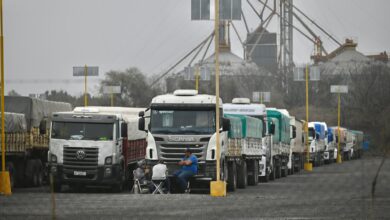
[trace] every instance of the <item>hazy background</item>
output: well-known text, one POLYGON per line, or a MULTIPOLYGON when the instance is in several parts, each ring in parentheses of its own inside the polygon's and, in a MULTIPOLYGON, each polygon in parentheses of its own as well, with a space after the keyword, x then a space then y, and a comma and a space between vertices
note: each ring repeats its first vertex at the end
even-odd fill
MULTIPOLYGON (((167 69, 187 52, 212 32, 213 21, 190 21, 190 0, 32 0, 4 0, 4 18, 6 93, 12 89, 22 94, 39 93, 53 89, 63 89, 75 95, 83 93, 83 83, 64 80, 72 80, 72 67, 86 64, 100 66, 100 76, 90 80, 89 87, 90 92, 95 93, 97 80, 103 78, 104 73, 110 70, 122 70, 134 65, 147 74, 157 74, 167 69)), ((390 50, 390 35, 388 13, 390 9, 390 1, 383 0, 294 0, 295 5, 306 13, 342 42, 345 37, 351 37, 358 41, 358 50, 366 54, 371 54, 390 50)), ((294 58, 297 63, 309 62, 310 55, 313 51, 313 44, 294 32, 294 58)), ((243 5, 250 27, 254 28, 259 24, 259 20, 244 0, 243 5)), ((233 31, 232 34, 233 52, 242 57, 242 49, 233 31)), ((242 20, 234 23, 239 27, 242 39, 247 36, 242 20)), ((323 37, 327 51, 335 49, 336 45, 323 37)), ((277 31, 278 18, 274 20, 270 27, 270 31, 277 31)))

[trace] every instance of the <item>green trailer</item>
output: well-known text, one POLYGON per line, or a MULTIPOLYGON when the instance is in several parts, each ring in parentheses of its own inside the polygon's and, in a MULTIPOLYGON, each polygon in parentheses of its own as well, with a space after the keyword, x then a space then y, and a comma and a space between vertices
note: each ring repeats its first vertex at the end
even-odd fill
POLYGON ((290 134, 291 126, 291 118, 286 110, 281 110, 274 108, 267 108, 268 127, 269 129, 268 133, 272 135, 272 142, 271 146, 273 170, 270 177, 271 179, 283 177, 287 176, 288 172, 288 164, 290 155, 291 141, 291 132, 290 134))
MULTIPOLYGON (((230 129, 228 132, 228 142, 227 157, 229 161, 228 169, 228 183, 237 182, 237 186, 240 188, 245 188, 247 184, 250 185, 255 185, 258 183, 259 171, 259 162, 262 157, 263 122, 259 119, 250 116, 231 114, 224 114, 224 117, 230 120, 230 129)), ((228 187, 233 190, 234 186, 228 184, 228 187)))

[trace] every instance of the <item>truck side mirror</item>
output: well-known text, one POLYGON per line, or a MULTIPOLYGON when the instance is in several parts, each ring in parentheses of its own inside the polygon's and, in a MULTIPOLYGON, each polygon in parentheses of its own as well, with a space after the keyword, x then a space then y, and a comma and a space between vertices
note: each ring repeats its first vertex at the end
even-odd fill
POLYGON ((146 118, 143 117, 139 118, 138 125, 138 130, 143 131, 145 131, 145 119, 146 118))
POLYGON ((145 113, 144 111, 140 111, 138 115, 140 116, 138 117, 144 117, 145 113))
POLYGON ((123 138, 127 138, 128 136, 128 127, 126 123, 122 123, 121 128, 121 137, 123 138))
POLYGON ((275 124, 270 124, 269 130, 270 129, 269 133, 273 135, 275 134, 275 124))
POLYGON ((226 118, 223 118, 222 123, 222 127, 223 131, 229 131, 230 129, 230 120, 226 118))
POLYGON ((44 134, 42 135, 46 134, 46 130, 47 128, 46 123, 47 125, 46 121, 47 123, 46 119, 45 119, 41 121, 39 127, 40 134, 44 134))

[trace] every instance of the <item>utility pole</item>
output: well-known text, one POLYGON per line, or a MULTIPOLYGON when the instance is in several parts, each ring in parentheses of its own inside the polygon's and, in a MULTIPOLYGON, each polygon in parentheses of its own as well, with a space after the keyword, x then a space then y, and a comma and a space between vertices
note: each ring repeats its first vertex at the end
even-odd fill
POLYGON ((221 197, 226 195, 226 182, 220 180, 220 147, 221 149, 220 142, 220 108, 219 110, 220 105, 219 100, 220 102, 219 85, 219 70, 220 72, 219 65, 219 18, 220 14, 219 9, 219 0, 215 0, 215 35, 214 33, 215 41, 215 66, 216 96, 216 181, 212 181, 210 184, 210 192, 211 196, 221 197))
POLYGON ((1 181, 0 194, 7 195, 11 195, 10 177, 8 171, 6 171, 5 154, 5 111, 4 90, 5 92, 4 85, 4 46, 3 25, 3 0, 0 0, 0 20, 1 18, 0 27, 0 38, 1 68, 0 66, 1 76, 1 151, 2 159, 1 157, 2 164, 1 181))

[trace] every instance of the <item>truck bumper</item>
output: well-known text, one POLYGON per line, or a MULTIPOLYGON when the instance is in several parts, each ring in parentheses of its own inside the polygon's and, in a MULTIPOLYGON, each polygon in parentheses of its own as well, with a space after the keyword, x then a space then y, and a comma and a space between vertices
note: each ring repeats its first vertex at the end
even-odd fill
POLYGON ((49 170, 53 177, 55 182, 62 184, 73 184, 96 185, 109 185, 116 184, 121 182, 120 168, 120 164, 112 165, 107 165, 99 166, 94 170, 74 170, 64 169, 63 165, 57 164, 58 165, 49 164, 49 170))

